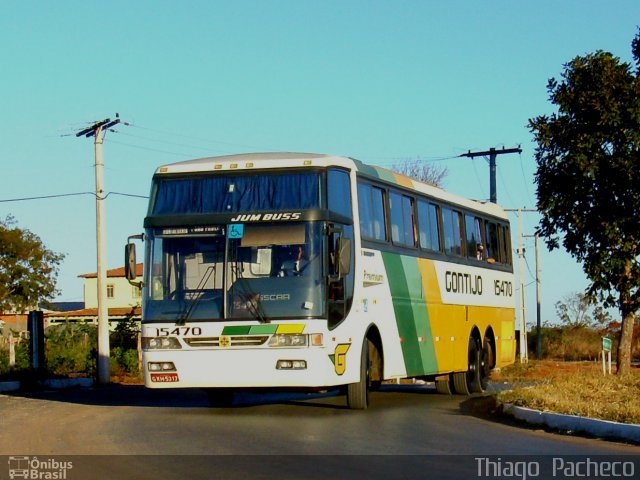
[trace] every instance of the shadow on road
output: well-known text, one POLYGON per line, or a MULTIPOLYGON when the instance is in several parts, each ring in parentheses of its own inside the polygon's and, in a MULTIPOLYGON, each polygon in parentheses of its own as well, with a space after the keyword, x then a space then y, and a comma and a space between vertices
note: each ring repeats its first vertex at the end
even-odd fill
MULTIPOLYGON (((337 389, 315 393, 303 393, 295 391, 266 390, 237 390, 232 406, 222 407, 210 407, 207 392, 202 389, 148 389, 141 385, 110 384, 105 386, 96 386, 88 388, 73 388, 57 390, 21 391, 7 394, 13 396, 55 402, 73 403, 84 405, 174 408, 192 408, 237 409, 266 405, 283 404, 300 407, 343 410, 347 409, 346 400, 342 391, 337 389)), ((423 396, 437 396, 435 389, 429 385, 402 385, 388 384, 381 386, 380 391, 371 394, 377 396, 373 406, 387 403, 388 397, 415 398, 406 401, 412 402, 423 396), (394 394, 404 394, 399 396, 394 394)))

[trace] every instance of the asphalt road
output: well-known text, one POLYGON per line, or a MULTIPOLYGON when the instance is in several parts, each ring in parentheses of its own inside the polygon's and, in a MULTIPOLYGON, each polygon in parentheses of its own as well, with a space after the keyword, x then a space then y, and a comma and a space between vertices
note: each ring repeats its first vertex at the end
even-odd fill
MULTIPOLYGON (((439 395, 432 386, 384 386, 383 391, 372 393, 372 407, 364 412, 347 410, 343 396, 275 393, 241 393, 232 408, 209 408, 206 395, 198 390, 149 390, 139 386, 110 386, 87 389, 0 395, 0 456, 37 456, 41 459, 66 459, 75 462, 75 470, 68 472, 67 479, 86 478, 328 478, 434 478, 495 478, 479 474, 477 458, 489 457, 496 463, 488 473, 497 473, 503 462, 522 461, 549 463, 551 458, 573 455, 611 460, 619 455, 632 455, 640 476, 640 446, 534 430, 512 422, 470 414, 470 406, 481 400, 439 395)), ((0 462, 0 480, 7 478, 5 469, 0 462)))

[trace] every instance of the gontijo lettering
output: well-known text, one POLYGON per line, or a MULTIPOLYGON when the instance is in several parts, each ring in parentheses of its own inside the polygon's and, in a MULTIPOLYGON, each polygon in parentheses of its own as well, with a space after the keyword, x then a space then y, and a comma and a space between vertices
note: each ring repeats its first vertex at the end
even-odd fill
POLYGON ((445 288, 447 292, 456 293, 478 295, 482 295, 483 289, 483 285, 482 276, 478 275, 472 275, 468 273, 463 273, 450 271, 446 271, 445 276, 445 288))

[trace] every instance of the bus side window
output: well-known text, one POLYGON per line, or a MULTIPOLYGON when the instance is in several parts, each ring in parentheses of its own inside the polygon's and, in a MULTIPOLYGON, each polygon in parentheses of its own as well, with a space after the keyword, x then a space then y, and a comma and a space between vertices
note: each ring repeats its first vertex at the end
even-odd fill
POLYGON ((445 253, 450 255, 461 256, 462 252, 461 218, 462 214, 447 207, 442 207, 443 226, 445 243, 445 253))
POLYGON ((350 179, 347 171, 334 169, 330 169, 328 172, 328 184, 327 201, 329 210, 337 213, 347 218, 352 219, 352 206, 350 184, 350 179))
POLYGON ((415 235, 413 209, 413 198, 403 195, 396 192, 389 192, 390 219, 392 234, 392 243, 411 247, 415 246, 415 235))
POLYGON ((370 239, 386 241, 386 234, 384 210, 384 193, 382 189, 363 183, 358 183, 358 201, 360 220, 360 228, 362 237, 370 239))
POLYGON ((433 251, 440 251, 440 241, 438 219, 438 206, 434 204, 426 202, 422 200, 418 200, 418 216, 419 230, 420 248, 433 251))
POLYGON ((467 256, 470 258, 475 258, 479 260, 485 260, 484 243, 481 234, 481 220, 478 218, 468 214, 465 217, 466 240, 467 250, 467 256))
POLYGON ((497 223, 485 221, 486 241, 486 257, 487 261, 492 263, 498 261, 500 257, 499 247, 498 232, 498 228, 497 223))

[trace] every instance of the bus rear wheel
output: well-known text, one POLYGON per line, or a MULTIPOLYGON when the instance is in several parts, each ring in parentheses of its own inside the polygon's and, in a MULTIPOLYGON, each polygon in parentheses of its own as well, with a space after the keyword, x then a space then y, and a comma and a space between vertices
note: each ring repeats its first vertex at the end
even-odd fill
POLYGON ((470 337, 468 344, 468 366, 467 371, 453 373, 453 379, 454 389, 457 394, 466 395, 473 393, 480 393, 484 391, 481 378, 482 374, 481 351, 479 347, 479 343, 474 337, 470 337))
POLYGON ((360 377, 358 382, 352 383, 347 385, 347 404, 350 409, 358 409, 360 410, 367 409, 369 405, 369 382, 370 378, 369 359, 369 340, 365 338, 362 348, 360 370, 360 377))
POLYGON ((483 391, 487 389, 490 374, 495 364, 495 354, 493 344, 485 338, 481 354, 480 375, 480 379, 481 387, 483 391))

